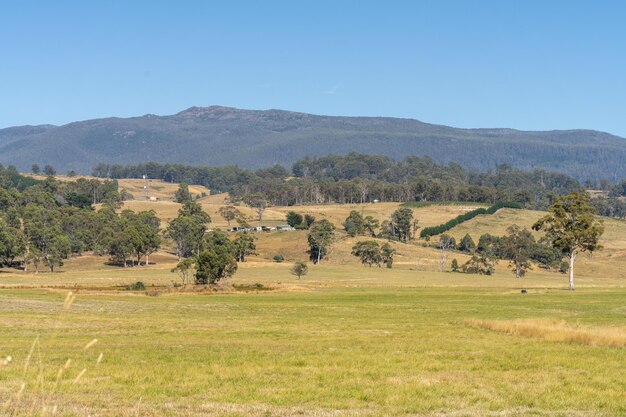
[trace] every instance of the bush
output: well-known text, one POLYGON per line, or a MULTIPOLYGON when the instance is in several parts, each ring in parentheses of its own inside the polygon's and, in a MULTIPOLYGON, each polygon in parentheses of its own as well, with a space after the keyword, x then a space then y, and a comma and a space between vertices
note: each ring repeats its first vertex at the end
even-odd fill
POLYGON ((458 272, 459 270, 459 264, 456 258, 452 260, 451 264, 451 268, 452 272, 458 272))
POLYGON ((128 290, 133 291, 143 291, 146 289, 145 285, 142 281, 138 281, 128 286, 128 290))
POLYGON ((280 263, 284 262, 285 259, 283 255, 281 254, 276 254, 278 255, 274 255, 273 260, 278 263, 280 263))

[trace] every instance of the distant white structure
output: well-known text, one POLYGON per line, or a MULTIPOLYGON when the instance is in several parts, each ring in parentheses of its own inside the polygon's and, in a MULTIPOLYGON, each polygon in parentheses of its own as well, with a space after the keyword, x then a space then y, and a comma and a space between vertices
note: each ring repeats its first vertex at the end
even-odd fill
POLYGON ((149 192, 148 185, 147 175, 143 174, 142 177, 144 181, 143 190, 144 188, 144 195, 146 200, 151 200, 149 196, 149 192))
POLYGON ((292 231, 297 230, 289 225, 281 225, 279 226, 267 226, 245 227, 240 227, 238 226, 228 229, 229 232, 258 232, 281 231, 292 231))

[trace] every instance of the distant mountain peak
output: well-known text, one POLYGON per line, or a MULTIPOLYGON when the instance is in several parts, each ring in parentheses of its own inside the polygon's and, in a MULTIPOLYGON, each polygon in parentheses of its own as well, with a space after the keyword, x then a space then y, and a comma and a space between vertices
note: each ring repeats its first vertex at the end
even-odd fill
POLYGON ((60 173, 70 170, 88 174, 97 163, 130 164, 153 161, 199 165, 236 165, 249 168, 260 168, 278 163, 288 166, 304 156, 322 156, 354 152, 402 159, 409 156, 429 156, 439 163, 456 162, 470 169, 487 170, 504 163, 523 169, 541 168, 563 172, 580 179, 593 178, 626 179, 626 140, 606 133, 584 130, 530 132, 511 129, 463 129, 425 123, 414 119, 383 117, 349 117, 316 115, 275 109, 249 110, 213 105, 205 107, 195 106, 170 116, 145 115, 141 117, 120 118, 114 117, 69 123, 63 126, 25 126, 0 129, 0 163, 16 165, 19 169, 28 169, 34 163, 54 165, 60 173))

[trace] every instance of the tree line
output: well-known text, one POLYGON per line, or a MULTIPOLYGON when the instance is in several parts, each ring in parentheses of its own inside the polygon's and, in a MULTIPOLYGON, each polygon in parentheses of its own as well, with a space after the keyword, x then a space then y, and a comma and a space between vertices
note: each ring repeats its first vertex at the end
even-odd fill
POLYGON ((534 209, 544 209, 554 202, 558 196, 583 189, 578 181, 566 175, 542 170, 524 171, 500 164, 495 170, 483 172, 470 171, 457 164, 438 164, 428 157, 408 157, 401 161, 382 156, 374 156, 352 153, 344 156, 330 156, 318 158, 305 158, 295 163, 289 170, 279 165, 253 171, 232 166, 216 167, 202 167, 164 163, 148 163, 124 166, 120 165, 98 164, 93 171, 93 175, 102 178, 140 178, 144 175, 170 182, 181 182, 206 186, 214 192, 229 192, 232 198, 241 199, 253 194, 262 196, 271 205, 293 205, 339 203, 361 203, 377 201, 407 202, 412 201, 457 201, 480 202, 493 204, 499 201, 512 201, 534 209))

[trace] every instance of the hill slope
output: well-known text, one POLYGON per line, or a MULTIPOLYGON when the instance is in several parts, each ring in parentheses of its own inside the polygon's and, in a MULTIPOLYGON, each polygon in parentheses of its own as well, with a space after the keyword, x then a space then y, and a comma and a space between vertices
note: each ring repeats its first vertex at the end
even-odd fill
POLYGON ((145 115, 141 117, 96 119, 59 126, 24 126, 0 130, 0 163, 16 165, 19 169, 28 169, 33 162, 54 165, 61 173, 71 169, 87 174, 99 162, 126 164, 151 161, 209 165, 234 164, 250 168, 258 168, 277 163, 288 165, 307 155, 344 154, 353 151, 371 154, 380 154, 400 159, 410 155, 429 156, 439 162, 457 162, 469 168, 485 170, 503 162, 521 168, 542 168, 559 171, 579 178, 605 178, 616 179, 626 177, 626 139, 598 131, 580 130, 532 132, 507 129, 462 129, 424 123, 417 120, 375 117, 343 117, 321 116, 277 110, 257 111, 212 106, 203 108, 194 107, 170 116, 145 115))

